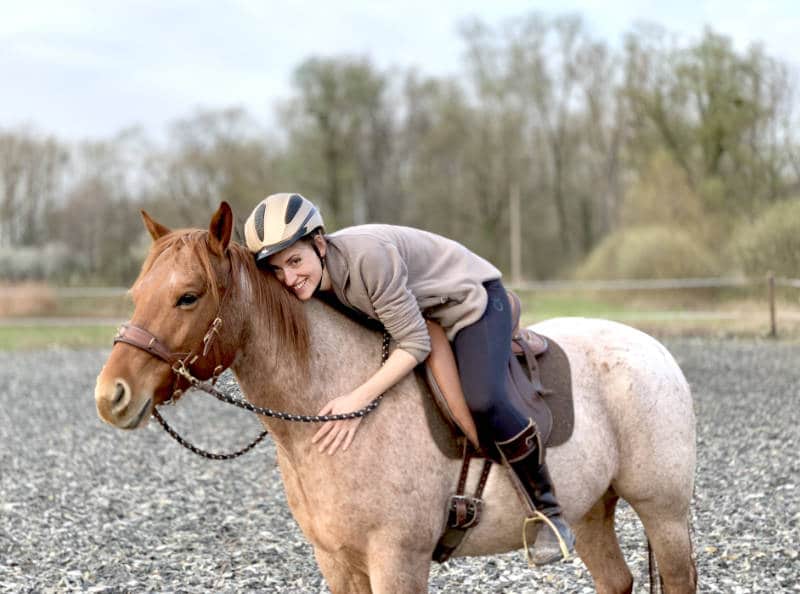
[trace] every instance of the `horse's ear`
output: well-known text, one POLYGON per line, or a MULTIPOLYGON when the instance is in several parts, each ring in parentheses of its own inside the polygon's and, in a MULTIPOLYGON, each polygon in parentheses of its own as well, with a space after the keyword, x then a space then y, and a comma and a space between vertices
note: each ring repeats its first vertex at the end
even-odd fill
POLYGON ((233 225, 233 214, 230 205, 225 201, 223 201, 211 219, 209 230, 210 246, 213 252, 220 256, 223 255, 229 244, 231 237, 233 225))
POLYGON ((171 230, 156 221, 145 211, 141 210, 140 212, 145 226, 150 234, 154 241, 171 232, 171 230))

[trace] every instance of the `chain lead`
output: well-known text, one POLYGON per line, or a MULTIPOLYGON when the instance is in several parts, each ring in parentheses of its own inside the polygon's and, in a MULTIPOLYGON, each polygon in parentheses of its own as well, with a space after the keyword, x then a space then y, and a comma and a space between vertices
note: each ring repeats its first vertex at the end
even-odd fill
MULTIPOLYGON (((383 398, 384 394, 378 396, 363 408, 353 412, 328 415, 297 415, 273 410, 269 408, 257 407, 247 401, 227 395, 219 390, 211 383, 201 381, 197 378, 181 362, 173 367, 174 372, 187 380, 192 387, 211 395, 219 400, 260 415, 293 422, 320 423, 332 421, 347 420, 364 417, 375 409, 383 398)), ((152 413, 168 434, 179 443, 194 453, 206 458, 218 460, 225 460, 235 458, 249 451, 264 439, 269 432, 264 431, 250 444, 238 452, 227 454, 220 454, 208 452, 197 447, 188 442, 171 427, 167 423, 156 409, 152 413)), ((383 334, 381 366, 385 364, 389 357, 390 335, 384 330, 383 334)), ((173 402, 171 397, 167 403, 173 402)))
POLYGON ((160 414, 157 409, 153 409, 153 415, 169 435, 181 445, 196 454, 208 459, 221 460, 227 460, 239 457, 252 449, 268 435, 268 431, 264 431, 259 434, 254 441, 237 452, 225 454, 220 454, 206 451, 188 442, 172 428, 160 414))

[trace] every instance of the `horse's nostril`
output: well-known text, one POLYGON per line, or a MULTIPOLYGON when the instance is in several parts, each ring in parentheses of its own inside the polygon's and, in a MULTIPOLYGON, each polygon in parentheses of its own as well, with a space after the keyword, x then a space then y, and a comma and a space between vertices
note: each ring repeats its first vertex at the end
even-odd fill
POLYGON ((117 405, 122 399, 124 395, 125 391, 125 386, 120 382, 115 383, 115 390, 112 404, 117 405))

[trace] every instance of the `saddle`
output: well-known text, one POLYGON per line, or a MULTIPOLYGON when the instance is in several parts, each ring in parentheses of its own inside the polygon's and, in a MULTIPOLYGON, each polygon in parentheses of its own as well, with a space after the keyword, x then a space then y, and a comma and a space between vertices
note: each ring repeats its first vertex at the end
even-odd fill
MULTIPOLYGON (((468 532, 480 522, 483 504, 482 495, 493 461, 498 461, 494 444, 481 444, 475 424, 464 397, 453 351, 442 327, 428 319, 427 324, 431 340, 431 351, 425 363, 426 380, 440 411, 462 445, 462 465, 455 493, 448 500, 444 529, 432 555, 434 560, 441 563, 449 559, 461 543, 468 532), (471 459, 476 456, 486 458, 473 496, 466 495, 465 491, 471 459)), ((508 290, 513 325, 511 350, 514 355, 508 368, 512 392, 508 396, 519 410, 535 422, 545 447, 559 445, 569 440, 574 423, 569 362, 561 347, 554 341, 525 328, 520 328, 521 303, 517 295, 508 290)), ((448 456, 453 449, 439 445, 440 449, 448 456)))
MULTIPOLYGON (((521 304, 519 296, 508 290, 513 325, 511 348, 516 360, 509 365, 508 372, 513 392, 509 396, 523 413, 533 419, 539 430, 542 442, 546 446, 557 446, 568 440, 571 434, 574 421, 571 390, 571 376, 568 361, 563 351, 556 342, 526 328, 520 328, 521 304)), ((488 451, 490 444, 480 444, 476 426, 465 400, 454 355, 443 328, 435 322, 426 320, 431 342, 431 351, 425 364, 425 378, 443 417, 451 426, 458 438, 464 437, 477 452, 492 457, 494 452, 488 451)))

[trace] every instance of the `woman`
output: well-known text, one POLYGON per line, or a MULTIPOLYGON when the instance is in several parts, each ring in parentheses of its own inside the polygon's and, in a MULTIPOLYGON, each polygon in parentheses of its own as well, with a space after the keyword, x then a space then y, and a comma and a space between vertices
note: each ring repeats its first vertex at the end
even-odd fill
MULTIPOLYGON (((521 482, 531 513, 546 516, 555 530, 540 529, 532 557, 539 566, 562 558, 559 537, 571 552, 575 539, 560 510, 544 459, 544 451, 534 424, 516 410, 507 397, 507 366, 517 363, 510 350, 512 326, 509 304, 498 269, 457 242, 421 230, 391 225, 359 225, 325 236, 323 221, 316 207, 299 194, 272 194, 257 205, 245 223, 245 240, 259 267, 272 273, 301 300, 308 300, 318 294, 336 298, 342 304, 382 324, 397 345, 384 365, 360 387, 329 402, 318 414, 337 414, 359 410, 399 381, 427 357, 431 346, 424 318, 440 323, 452 343, 466 400, 475 420, 482 447, 496 449, 521 482)), ((325 423, 313 437, 321 452, 334 453, 339 448, 348 449, 362 419, 325 423)))

